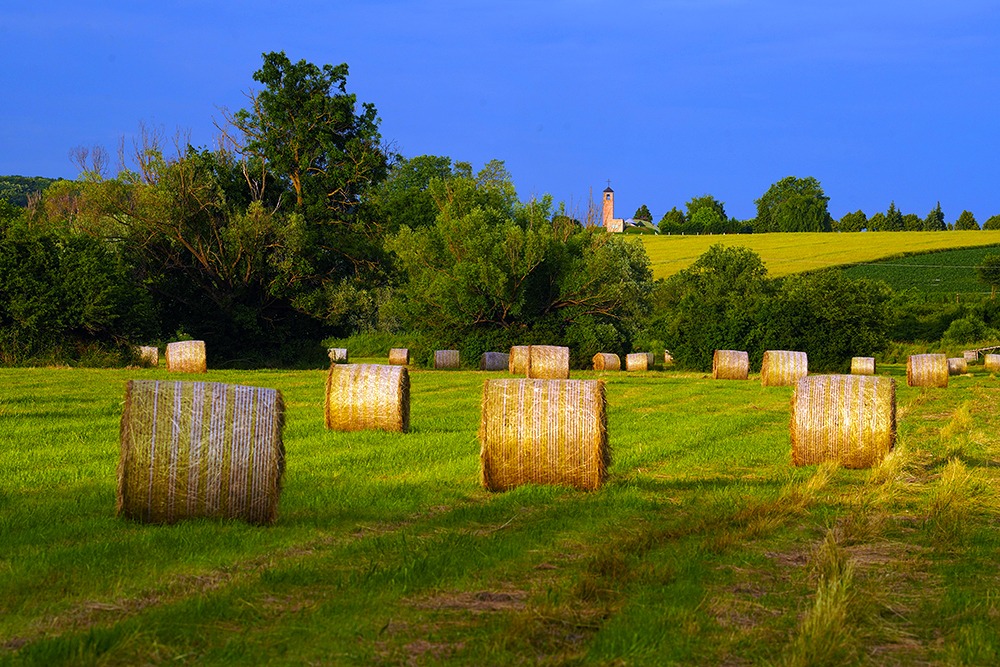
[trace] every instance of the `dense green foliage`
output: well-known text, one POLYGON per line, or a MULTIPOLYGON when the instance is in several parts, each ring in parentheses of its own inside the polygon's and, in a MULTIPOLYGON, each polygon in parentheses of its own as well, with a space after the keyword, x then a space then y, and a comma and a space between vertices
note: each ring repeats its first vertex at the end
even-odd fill
POLYGON ((30 177, 11 175, 9 176, 0 176, 0 206, 4 202, 23 208, 29 205, 29 198, 33 195, 39 195, 51 184, 57 179, 41 177, 30 177))
POLYGON ((812 177, 802 178, 789 176, 772 185, 756 203, 757 215, 754 225, 754 232, 814 232, 831 230, 832 220, 827 208, 828 199, 817 179, 812 177))

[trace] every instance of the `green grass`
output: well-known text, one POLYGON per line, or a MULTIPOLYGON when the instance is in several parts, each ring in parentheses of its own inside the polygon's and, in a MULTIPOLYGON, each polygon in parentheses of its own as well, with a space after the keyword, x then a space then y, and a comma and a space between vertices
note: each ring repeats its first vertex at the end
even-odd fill
POLYGON ((949 250, 896 258, 849 267, 844 271, 850 278, 871 278, 885 281, 897 292, 912 291, 920 293, 943 295, 965 294, 988 295, 990 291, 989 287, 978 281, 975 269, 986 255, 1000 253, 998 246, 984 246, 984 247, 949 250))
POLYGON ((998 496, 1000 380, 975 367, 944 390, 909 389, 899 365, 879 368, 899 379, 899 447, 873 472, 789 465, 788 390, 676 372, 608 373, 609 430, 614 460, 607 485, 595 493, 531 486, 496 495, 479 487, 478 407, 483 379, 501 373, 413 371, 411 434, 325 432, 322 415, 324 374, 319 371, 211 371, 205 379, 280 388, 288 406, 285 440, 288 464, 278 520, 271 528, 198 520, 165 527, 136 524, 113 516, 119 423, 125 379, 171 377, 162 370, 0 369, 0 664, 539 664, 596 665, 619 664, 994 664, 1000 657, 998 496))

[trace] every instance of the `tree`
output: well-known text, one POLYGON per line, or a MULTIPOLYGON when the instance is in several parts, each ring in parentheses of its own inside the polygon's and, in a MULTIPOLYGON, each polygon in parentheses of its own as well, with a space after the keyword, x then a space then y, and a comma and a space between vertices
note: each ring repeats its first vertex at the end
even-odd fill
POLYGON ((877 212, 871 216, 868 221, 868 231, 885 231, 886 219, 885 213, 877 212))
POLYGON ((726 232, 726 219, 722 217, 717 209, 708 206, 704 206, 695 210, 689 217, 689 225, 700 233, 718 234, 726 232))
POLYGON ((863 211, 859 210, 855 212, 849 212, 844 215, 837 224, 835 231, 846 232, 860 232, 868 227, 868 220, 866 215, 863 211))
POLYGON ((678 234, 683 233, 686 222, 686 218, 683 212, 674 207, 667 211, 658 223, 658 227, 661 234, 678 234))
POLYGON ((993 215, 986 220, 983 224, 982 229, 985 230, 993 230, 1000 229, 1000 215, 993 215))
POLYGON ((887 210, 882 228, 875 231, 903 231, 904 227, 903 219, 902 215, 895 205, 894 201, 892 201, 888 210, 887 210))
POLYGON ((818 180, 812 177, 802 178, 788 176, 770 186, 767 192, 759 199, 755 200, 757 207, 757 218, 756 229, 763 231, 795 232, 800 231, 830 231, 832 227, 832 220, 827 207, 828 198, 823 191, 818 180))
POLYGON ((935 208, 929 212, 924 220, 923 227, 923 231, 947 231, 947 226, 945 221, 945 217, 941 208, 940 202, 937 202, 935 208))
POLYGON ((653 218, 649 210, 645 204, 642 204, 636 211, 633 216, 633 220, 642 220, 647 221, 651 223, 653 218))
POLYGON ((902 215, 903 231, 922 231, 924 226, 924 221, 919 218, 916 214, 910 213, 902 215))
POLYGON ((954 224, 954 230, 979 230, 980 228, 973 214, 967 210, 963 210, 959 217, 954 224))
POLYGON ((991 286, 991 299, 995 298, 996 289, 1000 284, 1000 254, 995 254, 991 253, 984 256, 976 268, 976 274, 979 281, 991 286))
POLYGON ((403 225, 414 229, 434 223, 438 209, 431 192, 430 183, 437 179, 449 179, 452 175, 452 160, 447 157, 425 155, 407 159, 400 159, 391 166, 386 179, 368 190, 359 214, 366 226, 381 229, 387 234, 396 233, 403 225))
POLYGON ((689 221, 699 209, 706 208, 713 210, 717 215, 719 219, 726 220, 727 216, 724 207, 724 203, 717 200, 711 195, 705 194, 705 195, 694 197, 686 203, 686 217, 689 221))

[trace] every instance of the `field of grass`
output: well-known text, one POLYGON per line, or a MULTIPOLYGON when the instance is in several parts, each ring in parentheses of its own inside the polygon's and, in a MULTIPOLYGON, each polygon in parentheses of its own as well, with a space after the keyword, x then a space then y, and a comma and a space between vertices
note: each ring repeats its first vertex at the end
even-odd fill
POLYGON ((989 287, 978 281, 975 269, 987 254, 1000 254, 998 246, 983 246, 915 255, 856 265, 844 270, 850 278, 869 278, 884 280, 897 292, 913 291, 921 293, 938 295, 973 294, 980 296, 991 293, 989 287))
POLYGON ((654 236, 639 236, 650 258, 655 278, 668 277, 690 265, 714 243, 747 247, 760 255, 772 277, 815 270, 827 267, 863 263, 900 255, 948 249, 1000 244, 1000 231, 950 231, 946 232, 869 232, 847 233, 780 233, 752 235, 654 236))
POLYGON ((159 370, 0 369, 0 665, 199 664, 575 665, 756 664, 801 665, 1000 664, 1000 494, 999 379, 977 367, 942 390, 908 389, 900 366, 879 369, 898 378, 898 442, 895 452, 874 471, 790 466, 789 390, 671 371, 606 374, 613 463, 607 485, 594 493, 530 486, 495 495, 480 488, 477 432, 482 381, 492 373, 413 371, 411 434, 327 432, 323 426, 323 371, 213 371, 201 379, 280 388, 285 395, 287 468, 277 524, 267 527, 199 520, 168 526, 143 525, 114 517, 118 430, 125 380, 135 378, 188 379, 159 370))

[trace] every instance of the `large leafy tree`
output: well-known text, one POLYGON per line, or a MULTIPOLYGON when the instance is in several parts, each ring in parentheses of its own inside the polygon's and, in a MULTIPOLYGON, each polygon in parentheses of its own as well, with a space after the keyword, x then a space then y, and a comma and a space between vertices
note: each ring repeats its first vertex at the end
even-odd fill
POLYGON ((658 227, 661 234, 679 234, 684 232, 686 220, 684 213, 675 207, 667 211, 658 223, 658 227))
POLYGON ((969 210, 963 210, 954 224, 954 230, 978 230, 980 229, 979 225, 974 216, 969 210))
POLYGON ((832 221, 827 205, 829 199, 825 194, 818 180, 813 177, 800 178, 789 176, 773 184, 761 198, 755 201, 757 208, 756 230, 767 232, 830 231, 832 227, 832 221))
POLYGON ((867 228, 868 224, 868 220, 866 215, 863 211, 859 210, 858 211, 845 213, 843 217, 837 222, 836 231, 845 232, 859 232, 867 228))

